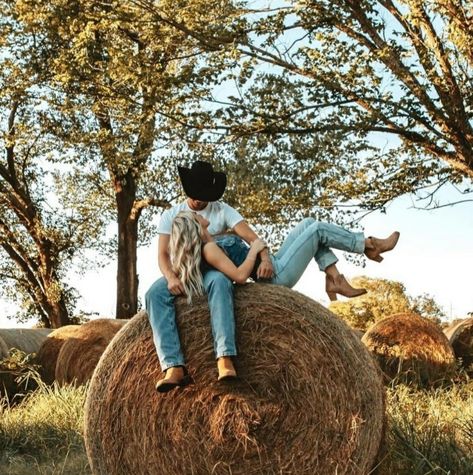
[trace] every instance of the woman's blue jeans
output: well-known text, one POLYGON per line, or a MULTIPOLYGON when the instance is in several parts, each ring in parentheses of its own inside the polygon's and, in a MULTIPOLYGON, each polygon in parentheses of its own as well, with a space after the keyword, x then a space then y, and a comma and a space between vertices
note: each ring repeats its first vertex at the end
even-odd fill
MULTIPOLYGON (((164 371, 170 367, 184 365, 184 357, 182 353, 176 321, 174 302, 176 297, 169 292, 166 278, 162 277, 153 284, 145 295, 146 307, 161 368, 164 371)), ((233 282, 217 270, 207 270, 203 275, 204 284, 208 297, 214 346, 214 350, 216 357, 236 355, 234 307, 233 306, 233 282)))
POLYGON ((298 282, 313 257, 322 271, 339 260, 330 248, 351 252, 363 253, 365 248, 365 235, 360 232, 352 232, 336 225, 317 221, 312 218, 306 218, 299 223, 289 234, 278 252, 271 257, 275 274, 270 282, 292 288, 298 282))

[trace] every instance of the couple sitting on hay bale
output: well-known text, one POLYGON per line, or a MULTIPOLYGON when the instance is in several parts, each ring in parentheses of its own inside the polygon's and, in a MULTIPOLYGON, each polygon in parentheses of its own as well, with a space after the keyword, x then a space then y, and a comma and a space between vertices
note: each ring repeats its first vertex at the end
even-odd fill
POLYGON ((336 300, 336 293, 349 298, 364 294, 366 289, 353 289, 336 267, 337 258, 330 248, 362 254, 380 263, 383 259, 380 254, 393 249, 399 239, 399 232, 394 232, 387 239, 367 238, 360 232, 352 232, 335 225, 316 221, 313 217, 304 219, 291 231, 277 253, 270 254, 267 245, 256 234, 237 211, 224 202, 219 201, 226 187, 226 173, 214 171, 211 163, 196 161, 191 168, 178 167, 179 174, 187 199, 164 212, 159 223, 158 262, 163 276, 153 284, 146 294, 146 306, 161 367, 166 376, 157 382, 156 388, 158 392, 166 392, 174 388, 185 386, 192 381, 186 370, 175 320, 174 298, 179 295, 185 295, 190 303, 193 296, 207 294, 219 380, 234 379, 237 375, 231 358, 237 354, 235 342, 235 322, 233 308, 233 282, 243 283, 250 277, 255 281, 262 280, 292 288, 296 284, 313 257, 326 276, 326 290, 331 300, 336 300), (226 234, 229 229, 234 234, 226 234))

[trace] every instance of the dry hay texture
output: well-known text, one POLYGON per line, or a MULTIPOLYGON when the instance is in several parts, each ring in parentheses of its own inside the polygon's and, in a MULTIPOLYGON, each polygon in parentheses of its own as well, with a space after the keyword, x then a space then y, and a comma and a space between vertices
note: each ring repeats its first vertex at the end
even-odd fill
POLYGON ((469 318, 461 321, 445 329, 444 332, 453 348, 456 357, 461 359, 464 367, 473 372, 473 318, 469 318))
POLYGON ((60 350, 58 355, 55 372, 55 380, 60 384, 71 384, 80 385, 85 383, 90 380, 97 364, 105 349, 116 334, 129 320, 119 320, 102 318, 90 321, 80 326, 78 330, 69 338, 65 341, 60 350))
POLYGON ((59 328, 51 332, 43 343, 38 352, 37 359, 38 363, 40 366, 40 371, 41 379, 48 384, 52 384, 55 379, 55 372, 58 356, 61 349, 66 340, 74 336, 80 327, 79 325, 68 325, 59 328))
POLYGON ((384 318, 370 327, 361 340, 376 358, 388 381, 395 379, 399 381, 427 386, 440 383, 452 376, 455 366, 453 349, 440 328, 432 322, 415 314, 401 313, 384 318))
POLYGON ((0 358, 8 357, 9 350, 13 348, 19 349, 25 353, 37 353, 50 332, 50 329, 0 329, 0 352, 1 350, 0 358))
POLYGON ((217 377, 207 302, 202 298, 189 307, 183 298, 176 301, 178 325, 189 371, 194 379, 195 384, 160 395, 155 390, 155 383, 162 375, 152 339, 152 333, 145 311, 138 314, 114 339, 105 352, 93 376, 86 403, 85 438, 89 460, 94 474, 226 475, 317 474, 367 474, 375 462, 384 434, 384 390, 379 369, 354 332, 340 319, 319 304, 292 290, 270 284, 249 284, 235 287, 235 304, 239 355, 235 362, 241 380, 231 383, 216 382, 217 377))

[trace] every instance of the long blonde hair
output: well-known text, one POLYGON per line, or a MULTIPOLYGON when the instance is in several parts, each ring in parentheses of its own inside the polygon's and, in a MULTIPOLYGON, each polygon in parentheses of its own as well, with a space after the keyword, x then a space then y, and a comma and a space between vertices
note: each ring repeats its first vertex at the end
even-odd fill
POLYGON ((186 294, 188 303, 191 303, 193 295, 203 295, 205 291, 200 267, 202 260, 202 227, 193 212, 189 211, 182 211, 177 214, 172 223, 170 242, 170 253, 172 268, 182 283, 186 294))

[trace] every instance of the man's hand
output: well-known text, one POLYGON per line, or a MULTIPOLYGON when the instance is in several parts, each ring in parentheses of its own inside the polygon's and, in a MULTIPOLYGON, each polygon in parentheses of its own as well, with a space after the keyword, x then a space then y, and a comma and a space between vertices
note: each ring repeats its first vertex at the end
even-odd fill
POLYGON ((260 279, 269 279, 273 277, 273 272, 274 274, 272 263, 270 259, 263 259, 257 269, 257 278, 260 279))
POLYGON ((174 276, 169 279, 168 280, 168 289, 172 295, 180 295, 184 293, 184 288, 182 282, 175 276, 174 276))

